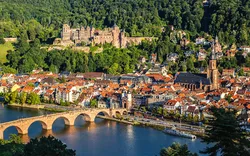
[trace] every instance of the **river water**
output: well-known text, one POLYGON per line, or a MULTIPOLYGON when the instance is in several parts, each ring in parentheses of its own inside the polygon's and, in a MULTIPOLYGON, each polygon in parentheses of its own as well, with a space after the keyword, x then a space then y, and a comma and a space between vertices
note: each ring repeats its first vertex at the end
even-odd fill
MULTIPOLYGON (((77 155, 82 156, 95 156, 99 155, 106 156, 153 156, 158 155, 161 148, 170 146, 174 142, 178 142, 182 144, 187 144, 189 148, 192 152, 198 152, 203 149, 206 145, 203 143, 201 143, 199 138, 194 141, 184 138, 168 135, 154 129, 146 127, 141 127, 129 125, 101 119, 96 119, 94 123, 89 123, 84 121, 81 116, 76 119, 75 126, 68 127, 64 125, 63 119, 58 119, 54 122, 52 130, 48 131, 42 130, 42 125, 38 122, 36 122, 31 125, 29 129, 28 135, 23 135, 22 137, 24 141, 28 141, 31 138, 52 135, 59 139, 63 142, 67 144, 69 148, 76 150, 77 155)), ((9 108, 0 106, 0 122, 4 122, 14 120, 20 118, 35 116, 44 114, 46 112, 42 111, 29 110, 25 109, 9 108)), ((17 133, 16 127, 10 127, 5 130, 4 137, 6 140, 11 133, 17 133)))

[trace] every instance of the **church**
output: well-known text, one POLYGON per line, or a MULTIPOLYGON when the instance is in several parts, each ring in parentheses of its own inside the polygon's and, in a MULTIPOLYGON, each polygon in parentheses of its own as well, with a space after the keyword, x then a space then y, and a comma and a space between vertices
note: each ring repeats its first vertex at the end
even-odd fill
POLYGON ((186 73, 180 73, 176 74, 174 82, 176 84, 178 84, 184 87, 193 91, 199 89, 203 89, 201 90, 208 91, 215 90, 219 88, 219 73, 217 67, 217 63, 216 59, 215 48, 213 48, 212 54, 211 54, 209 62, 209 65, 207 69, 207 73, 206 74, 186 73))

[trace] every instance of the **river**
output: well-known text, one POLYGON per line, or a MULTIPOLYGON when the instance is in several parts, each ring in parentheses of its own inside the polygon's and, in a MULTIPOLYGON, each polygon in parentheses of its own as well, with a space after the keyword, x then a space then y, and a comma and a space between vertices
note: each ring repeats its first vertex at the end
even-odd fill
MULTIPOLYGON (((89 123, 84 121, 82 117, 78 117, 75 122, 75 126, 65 127, 63 119, 58 119, 54 122, 52 130, 48 131, 42 130, 41 124, 37 122, 33 123, 30 127, 27 135, 22 136, 23 141, 27 141, 31 138, 52 135, 59 139, 63 142, 67 144, 69 148, 76 150, 77 155, 82 156, 95 156, 99 155, 108 156, 153 156, 158 155, 161 148, 170 146, 174 142, 178 142, 182 144, 187 144, 189 148, 192 152, 198 152, 206 146, 204 143, 201 143, 199 138, 194 141, 184 138, 168 135, 154 129, 146 127, 141 127, 129 125, 101 119, 96 119, 94 123, 89 123)), ((29 110, 25 109, 15 108, 9 108, 0 106, 0 122, 4 122, 14 120, 20 118, 35 116, 40 115, 46 113, 43 111, 29 110)), ((17 130, 13 127, 7 128, 4 133, 4 137, 6 140, 11 133, 17 133, 17 130)))

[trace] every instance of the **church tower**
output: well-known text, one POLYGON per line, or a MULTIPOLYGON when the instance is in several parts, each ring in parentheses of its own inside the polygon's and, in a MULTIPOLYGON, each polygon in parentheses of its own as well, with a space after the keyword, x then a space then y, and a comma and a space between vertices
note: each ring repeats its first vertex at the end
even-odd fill
MULTIPOLYGON (((216 59, 215 50, 215 46, 213 45, 213 48, 212 53, 210 57, 209 64, 209 66, 207 70, 207 77, 210 78, 211 82, 211 85, 210 90, 214 90, 219 88, 218 79, 219 74, 217 73, 219 73, 217 68, 216 59)), ((214 44, 216 43, 212 43, 214 44)))

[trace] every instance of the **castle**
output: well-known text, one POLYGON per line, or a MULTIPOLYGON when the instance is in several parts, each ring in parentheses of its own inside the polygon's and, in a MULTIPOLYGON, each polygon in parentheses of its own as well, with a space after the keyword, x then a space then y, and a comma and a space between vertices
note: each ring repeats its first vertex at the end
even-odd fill
POLYGON ((57 39, 54 44, 58 44, 59 43, 63 45, 71 45, 75 44, 76 45, 79 43, 83 42, 87 44, 91 44, 92 43, 93 45, 100 44, 110 43, 114 46, 118 48, 123 48, 128 46, 129 45, 133 44, 137 45, 141 43, 143 39, 144 40, 152 41, 153 37, 126 37, 124 31, 120 30, 118 26, 116 25, 115 25, 111 28, 106 28, 103 30, 98 30, 92 27, 82 27, 74 29, 71 29, 69 25, 65 24, 64 23, 63 28, 61 34, 61 39, 59 40, 57 39))

